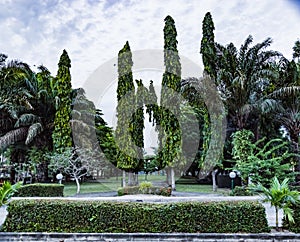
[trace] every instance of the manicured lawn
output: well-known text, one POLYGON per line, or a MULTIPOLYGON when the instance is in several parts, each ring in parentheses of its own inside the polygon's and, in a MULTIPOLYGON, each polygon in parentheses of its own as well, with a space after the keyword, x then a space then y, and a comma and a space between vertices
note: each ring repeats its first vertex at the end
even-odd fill
MULTIPOLYGON (((181 192, 190 192, 207 193, 213 193, 212 189, 212 185, 202 185, 194 184, 196 185, 182 184, 176 184, 176 191, 181 192)), ((221 194, 228 195, 230 191, 231 190, 227 189, 221 188, 223 189, 217 189, 217 192, 215 193, 221 194)))
MULTIPOLYGON (((112 177, 112 178, 90 182, 85 182, 81 184, 81 189, 80 193, 91 193, 102 192, 117 191, 121 184, 121 177, 115 178, 117 177, 112 177)), ((212 193, 212 185, 184 184, 176 184, 176 191, 181 192, 191 192, 208 193, 212 193)), ((76 182, 69 182, 64 184, 65 185, 64 190, 64 196, 70 196, 75 195, 76 191, 76 182)), ((164 182, 166 178, 165 176, 157 175, 148 175, 147 180, 154 183, 159 182, 164 182)), ((225 195, 229 193, 229 189, 218 189, 217 192, 225 195)), ((139 178, 139 182, 145 181, 145 176, 140 174, 139 178)))

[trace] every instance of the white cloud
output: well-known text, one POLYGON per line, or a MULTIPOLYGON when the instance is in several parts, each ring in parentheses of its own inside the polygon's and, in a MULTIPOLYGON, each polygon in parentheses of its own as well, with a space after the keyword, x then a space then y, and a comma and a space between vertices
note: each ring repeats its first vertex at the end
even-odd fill
POLYGON ((163 49, 163 35, 164 19, 168 14, 174 18, 178 34, 178 47, 181 54, 200 64, 201 58, 199 51, 202 32, 202 21, 206 11, 211 11, 214 20, 216 41, 225 44, 233 42, 238 48, 250 33, 254 36, 254 43, 262 41, 268 37, 272 37, 274 41, 270 48, 280 51, 290 59, 294 43, 300 36, 298 24, 300 20, 300 11, 290 1, 280 0, 275 1, 271 0, 247 0, 243 1, 195 0, 186 1, 182 0, 163 1, 157 0, 130 1, 122 0, 118 1, 74 0, 70 1, 18 0, 14 1, 0 0, 1 6, 0 19, 1 23, 0 28, 1 35, 0 52, 8 54, 9 58, 16 58, 26 62, 32 66, 44 64, 55 76, 59 57, 63 49, 67 50, 72 61, 72 79, 74 87, 81 86, 93 71, 100 65, 116 56, 118 52, 128 39, 132 50, 149 49, 163 49))

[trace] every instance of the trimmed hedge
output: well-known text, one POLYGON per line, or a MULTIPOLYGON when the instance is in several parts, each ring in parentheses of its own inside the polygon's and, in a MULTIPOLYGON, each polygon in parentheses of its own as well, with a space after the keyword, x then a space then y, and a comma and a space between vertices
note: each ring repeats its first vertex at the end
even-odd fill
POLYGON ((94 232, 98 233, 111 232, 118 233, 122 232, 129 233, 137 233, 141 232, 158 233, 164 232, 168 233, 175 232, 200 233, 236 233, 240 232, 253 233, 269 232, 270 230, 268 226, 264 207, 258 202, 241 201, 237 202, 191 202, 157 203, 119 202, 87 201, 57 200, 33 200, 25 199, 23 200, 14 200, 9 203, 8 210, 9 214, 2 228, 4 232, 66 232, 70 233, 79 232, 94 232))
POLYGON ((36 183, 34 184, 30 184, 22 186, 14 196, 21 197, 63 197, 63 193, 64 185, 60 184, 50 184, 40 183, 36 183))
POLYGON ((234 187, 233 191, 230 192, 230 196, 253 196, 253 193, 249 188, 241 186, 237 186, 235 187, 234 187))
POLYGON ((294 219, 294 223, 288 222, 284 217, 283 220, 283 227, 287 229, 292 232, 296 233, 300 233, 300 204, 296 204, 298 205, 291 205, 291 207, 294 211, 293 217, 294 219))
POLYGON ((163 187, 155 186, 142 188, 139 186, 127 186, 129 187, 119 188, 118 191, 118 196, 128 195, 145 194, 149 194, 166 196, 170 196, 172 191, 173 190, 169 187, 163 187))

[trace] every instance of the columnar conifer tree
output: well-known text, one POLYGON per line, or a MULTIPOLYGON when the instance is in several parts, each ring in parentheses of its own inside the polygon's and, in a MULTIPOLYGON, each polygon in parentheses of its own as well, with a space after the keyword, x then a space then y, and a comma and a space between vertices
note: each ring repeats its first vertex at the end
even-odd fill
POLYGON ((133 81, 132 69, 133 63, 132 59, 132 55, 128 41, 127 41, 123 48, 119 51, 118 58, 118 78, 117 97, 118 101, 117 112, 117 125, 115 133, 117 144, 117 167, 121 169, 129 172, 129 178, 128 185, 134 185, 134 182, 132 180, 133 172, 137 171, 139 164, 137 157, 138 152, 136 144, 134 142, 133 137, 135 133, 135 124, 132 118, 134 115, 136 104, 135 89, 133 81))
POLYGON ((203 20, 202 31, 202 37, 200 50, 200 54, 202 54, 202 58, 204 67, 204 69, 208 75, 209 74, 212 78, 216 78, 216 50, 214 38, 214 29, 215 29, 212 17, 210 12, 207 12, 203 20))
MULTIPOLYGON (((217 59, 216 54, 216 50, 214 38, 214 29, 215 29, 212 17, 210 12, 207 12, 203 20, 202 25, 202 37, 200 49, 200 54, 202 54, 202 57, 204 68, 205 73, 211 77, 215 79, 217 76, 216 63, 217 59)), ((209 114, 207 109, 203 109, 203 123, 204 121, 203 130, 203 153, 200 160, 200 165, 203 164, 208 150, 211 136, 210 123, 210 119, 209 114)), ((213 184, 214 191, 217 185, 213 184)), ((216 171, 213 171, 213 176, 216 174, 216 171)), ((215 176, 212 180, 215 181, 215 176)))
POLYGON ((138 157, 140 160, 139 164, 143 162, 143 158, 144 138, 143 132, 144 128, 144 98, 147 94, 147 91, 144 86, 142 82, 142 80, 136 80, 137 87, 136 96, 136 109, 133 118, 134 131, 133 140, 136 146, 137 146, 141 149, 136 150, 138 151, 138 157))
POLYGON ((181 132, 178 120, 180 106, 178 100, 178 94, 180 93, 181 71, 181 66, 177 48, 177 33, 174 20, 170 15, 165 18, 164 35, 164 60, 165 70, 162 81, 161 99, 160 118, 159 122, 162 128, 159 133, 159 143, 160 152, 158 157, 163 167, 168 165, 167 174, 168 174, 167 181, 170 186, 171 184, 173 189, 175 189, 174 171, 173 167, 181 152, 181 132), (172 107, 172 112, 167 108, 168 107, 172 107))
POLYGON ((148 104, 146 104, 146 113, 148 113, 149 117, 149 122, 152 122, 152 125, 159 124, 159 107, 157 103, 157 95, 156 95, 154 87, 153 82, 154 81, 150 80, 149 90, 148 91, 146 97, 148 101, 148 104))
POLYGON ((71 95, 72 91, 71 82, 71 77, 70 73, 71 61, 65 49, 60 58, 58 65, 58 72, 56 77, 54 81, 54 90, 56 98, 57 103, 56 104, 56 110, 54 124, 54 130, 52 134, 54 149, 57 152, 62 152, 65 147, 72 147, 71 128, 70 124, 71 106, 71 95))

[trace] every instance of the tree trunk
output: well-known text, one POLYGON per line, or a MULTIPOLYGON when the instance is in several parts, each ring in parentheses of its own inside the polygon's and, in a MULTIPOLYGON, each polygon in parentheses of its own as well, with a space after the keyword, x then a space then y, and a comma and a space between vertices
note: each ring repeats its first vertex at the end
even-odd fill
POLYGON ((137 186, 139 184, 138 173, 137 171, 135 174, 135 185, 137 186))
POLYGON ((135 184, 135 174, 132 172, 128 172, 128 184, 126 185, 130 186, 134 186, 135 184))
POLYGON ((176 190, 175 181, 175 175, 174 168, 172 167, 166 167, 167 183, 170 187, 171 185, 172 190, 174 191, 176 190))
POLYGON ((75 178, 76 183, 77 187, 77 191, 76 194, 79 194, 80 192, 80 183, 78 178, 76 176, 75 178))
POLYGON ((171 186, 169 185, 171 185, 170 172, 169 170, 171 169, 168 167, 165 168, 166 174, 166 181, 167 185, 171 186))
POLYGON ((278 222, 278 207, 275 207, 276 217, 276 231, 279 231, 278 222))
POLYGON ((173 167, 170 168, 170 174, 171 172, 170 176, 171 174, 171 185, 172 191, 175 191, 176 190, 175 179, 175 172, 173 167))
POLYGON ((216 175, 218 171, 218 169, 217 169, 213 171, 212 172, 212 176, 213 188, 213 192, 216 192, 217 191, 216 176, 216 175))
POLYGON ((123 169, 122 173, 123 177, 122 175, 122 187, 125 187, 126 185, 126 173, 123 169))

